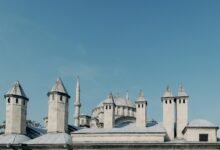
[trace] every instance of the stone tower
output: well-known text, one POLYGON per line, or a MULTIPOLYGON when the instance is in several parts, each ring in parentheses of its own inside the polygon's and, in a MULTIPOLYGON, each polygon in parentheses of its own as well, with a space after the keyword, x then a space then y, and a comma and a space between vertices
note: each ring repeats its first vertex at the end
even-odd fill
POLYGON ((77 127, 79 127, 79 124, 80 110, 81 105, 80 100, 80 84, 79 77, 77 78, 76 89, 76 95, 74 104, 75 108, 74 119, 74 125, 77 127))
POLYGON ((62 81, 59 77, 55 83, 50 92, 48 92, 48 100, 49 98, 48 105, 48 133, 62 133, 67 132, 68 128, 68 110, 69 100, 70 96, 69 96, 67 91, 64 86, 62 81))
POLYGON ((176 128, 177 138, 183 138, 183 136, 182 132, 186 125, 187 125, 188 121, 188 99, 189 97, 185 91, 183 86, 181 85, 180 85, 176 99, 176 128))
POLYGON ((167 86, 167 87, 164 94, 162 98, 161 97, 163 108, 163 125, 167 132, 167 140, 173 140, 174 138, 174 132, 175 116, 175 97, 173 97, 171 90, 169 86, 167 86))
POLYGON ((144 96, 144 94, 142 90, 141 89, 139 96, 135 102, 136 106, 136 127, 142 127, 140 128, 146 127, 147 117, 146 110, 147 112, 147 102, 144 96))
POLYGON ((114 99, 112 93, 110 93, 106 101, 103 103, 104 107, 104 128, 113 128, 114 126, 115 112, 114 114, 115 110, 115 104, 114 99))
POLYGON ((26 134, 26 124, 27 106, 28 100, 29 100, 25 94, 23 89, 19 82, 17 81, 13 86, 4 96, 6 100, 6 121, 5 134, 26 134))

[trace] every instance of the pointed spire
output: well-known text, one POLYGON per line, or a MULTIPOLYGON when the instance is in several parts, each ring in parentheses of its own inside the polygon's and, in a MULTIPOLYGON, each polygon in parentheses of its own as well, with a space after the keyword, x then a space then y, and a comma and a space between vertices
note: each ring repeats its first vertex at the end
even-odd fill
POLYGON ((112 103, 110 104, 114 103, 113 104, 115 103, 114 100, 112 93, 113 92, 110 92, 107 99, 104 103, 112 103))
POLYGON ((139 96, 136 101, 146 101, 143 90, 141 89, 139 93, 139 96))
POLYGON ((166 88, 165 92, 164 93, 163 97, 173 97, 172 91, 171 90, 169 86, 169 84, 166 88))
POLYGON ((179 88, 177 96, 188 96, 188 95, 185 90, 182 84, 179 86, 179 88))
POLYGON ((60 77, 58 78, 57 79, 54 85, 50 91, 49 93, 48 91, 48 94, 56 92, 64 94, 69 97, 70 97, 68 94, 68 93, 60 77))
POLYGON ((127 89, 126 92, 126 96, 125 96, 128 101, 129 99, 129 94, 127 89))
POLYGON ((22 87, 19 82, 20 81, 16 81, 14 85, 12 87, 4 96, 7 97, 12 96, 16 96, 24 98, 25 100, 29 100, 28 99, 22 87))
POLYGON ((76 88, 80 89, 80 79, 78 75, 77 77, 77 81, 76 88))

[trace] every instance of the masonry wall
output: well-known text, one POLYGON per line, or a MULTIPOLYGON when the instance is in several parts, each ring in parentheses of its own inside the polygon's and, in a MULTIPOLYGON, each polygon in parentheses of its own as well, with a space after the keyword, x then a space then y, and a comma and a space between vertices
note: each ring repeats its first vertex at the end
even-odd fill
POLYGON ((175 103, 173 98, 164 98, 163 102, 162 100, 163 106, 163 125, 167 132, 168 136, 168 140, 173 140, 174 138, 174 130, 175 114, 175 103))
POLYGON ((186 127, 188 120, 188 102, 187 98, 183 98, 185 97, 181 98, 177 98, 176 103, 176 110, 177 108, 176 119, 177 119, 176 126, 177 138, 183 138, 183 136, 182 132, 185 127, 186 127))
POLYGON ((216 129, 202 128, 187 128, 187 130, 185 134, 184 133, 184 137, 187 141, 194 142, 198 142, 199 140, 199 134, 208 134, 208 142, 216 142, 217 140, 217 135, 216 131, 217 133, 216 129))
POLYGON ((219 143, 210 144, 202 143, 137 143, 129 144, 131 143, 117 144, 109 144, 105 143, 101 144, 95 144, 87 143, 83 145, 79 144, 74 144, 73 147, 74 150, 90 150, 94 149, 98 150, 110 150, 108 149, 115 150, 219 150, 220 148, 220 147, 219 143))
POLYGON ((26 132, 26 117, 27 111, 26 113, 27 107, 27 101, 20 98, 17 98, 17 104, 16 102, 16 98, 14 97, 10 97, 10 104, 8 101, 9 97, 7 98, 6 99, 6 126, 5 133, 8 134, 14 133, 19 134, 25 134, 26 132))
POLYGON ((132 143, 141 142, 163 142, 165 134, 149 134, 145 133, 141 134, 136 133, 130 134, 122 133, 124 134, 117 133, 113 134, 103 133, 105 134, 101 133, 103 134, 72 134, 72 137, 73 143, 121 143, 128 142, 132 143))
POLYGON ((136 104, 136 127, 143 128, 147 127, 146 126, 147 117, 146 113, 148 112, 146 112, 147 106, 145 103, 146 102, 139 103, 141 102, 137 103, 136 104))
POLYGON ((50 93, 48 104, 49 108, 48 111, 48 132, 65 132, 67 131, 68 113, 68 98, 66 96, 62 96, 62 100, 60 99, 61 95, 54 94, 54 98, 50 93))

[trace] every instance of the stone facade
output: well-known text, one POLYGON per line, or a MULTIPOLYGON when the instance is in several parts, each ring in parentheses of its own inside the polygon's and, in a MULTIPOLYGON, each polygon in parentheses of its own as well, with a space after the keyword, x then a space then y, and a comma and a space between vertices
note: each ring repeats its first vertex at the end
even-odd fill
MULTIPOLYGON (((163 107, 163 122, 151 121, 147 121, 147 102, 144 96, 143 92, 141 92, 135 103, 136 108, 130 103, 128 93, 123 100, 118 93, 115 97, 111 93, 102 103, 98 109, 101 108, 99 114, 100 118, 92 117, 85 115, 80 115, 80 90, 79 81, 77 81, 75 107, 75 116, 78 116, 75 119, 76 129, 71 134, 67 132, 68 128, 68 116, 69 96, 60 78, 58 79, 53 87, 48 93, 48 119, 47 130, 44 134, 32 139, 25 135, 27 130, 26 125, 27 104, 28 99, 18 81, 5 95, 6 101, 6 124, 5 134, 0 135, 0 149, 32 149, 36 150, 41 149, 51 149, 55 150, 62 149, 144 149, 166 149, 171 150, 186 149, 210 149, 208 150, 220 149, 220 144, 217 140, 217 134, 218 126, 217 126, 206 120, 199 119, 188 122, 188 96, 182 86, 180 86, 177 96, 173 96, 169 87, 166 89, 164 94, 161 99, 163 107), (90 128, 93 121, 99 126, 96 128, 90 128), (86 125, 82 129, 77 125, 82 124, 86 121, 86 125), (118 101, 114 101, 116 97, 118 101)), ((37 130, 32 130, 33 132, 37 132, 37 130)))
POLYGON ((207 134, 208 136, 208 140, 207 142, 213 143, 217 142, 217 137, 216 139, 217 131, 215 128, 188 128, 185 134, 184 133, 184 137, 187 141, 192 142, 200 142, 199 136, 202 134, 207 134))
POLYGON ((146 126, 147 118, 146 110, 147 112, 147 102, 144 96, 143 91, 141 91, 139 96, 137 100, 135 101, 136 107, 136 127, 143 128, 147 127, 146 126))
POLYGON ((167 87, 165 92, 162 98, 163 112, 163 123, 165 130, 166 128, 167 134, 167 139, 165 140, 173 140, 174 138, 174 131, 175 115, 175 107, 174 98, 171 91, 169 87, 167 87))

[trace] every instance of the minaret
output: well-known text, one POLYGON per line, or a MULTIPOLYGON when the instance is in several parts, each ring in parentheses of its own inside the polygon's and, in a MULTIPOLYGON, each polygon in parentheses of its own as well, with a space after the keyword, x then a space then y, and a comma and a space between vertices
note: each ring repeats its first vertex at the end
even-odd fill
POLYGON ((48 104, 49 105, 48 112, 48 133, 62 133, 67 132, 68 128, 68 110, 69 100, 70 96, 69 96, 67 91, 64 86, 62 81, 59 77, 55 83, 50 92, 47 93, 49 99, 48 104))
POLYGON ((12 87, 4 96, 6 100, 6 121, 5 134, 26 134, 26 122, 27 108, 27 104, 29 100, 25 94, 23 89, 19 82, 17 81, 12 87))
POLYGON ((177 138, 181 139, 182 137, 183 139, 183 135, 182 132, 186 125, 187 125, 188 121, 188 100, 189 96, 188 95, 185 91, 183 85, 180 85, 176 99, 176 111, 177 109, 176 118, 176 126, 177 138))
POLYGON ((144 96, 144 94, 142 90, 141 89, 139 96, 135 102, 136 106, 136 127, 138 127, 142 128, 146 127, 147 119, 147 113, 146 115, 147 107, 147 102, 144 96))
POLYGON ((80 100, 80 84, 79 77, 77 77, 76 90, 76 96, 74 104, 75 108, 74 119, 74 125, 77 127, 79 127, 79 124, 80 110, 81 105, 80 100))
POLYGON ((115 104, 114 99, 112 93, 110 93, 107 100, 103 103, 104 107, 104 128, 113 128, 114 126, 115 112, 114 114, 115 110, 115 104))
POLYGON ((167 86, 167 87, 164 94, 162 98, 161 98, 163 106, 163 123, 165 130, 166 128, 168 139, 166 140, 173 140, 174 138, 174 132, 175 116, 175 101, 174 101, 175 99, 172 94, 171 90, 169 86, 167 86))

